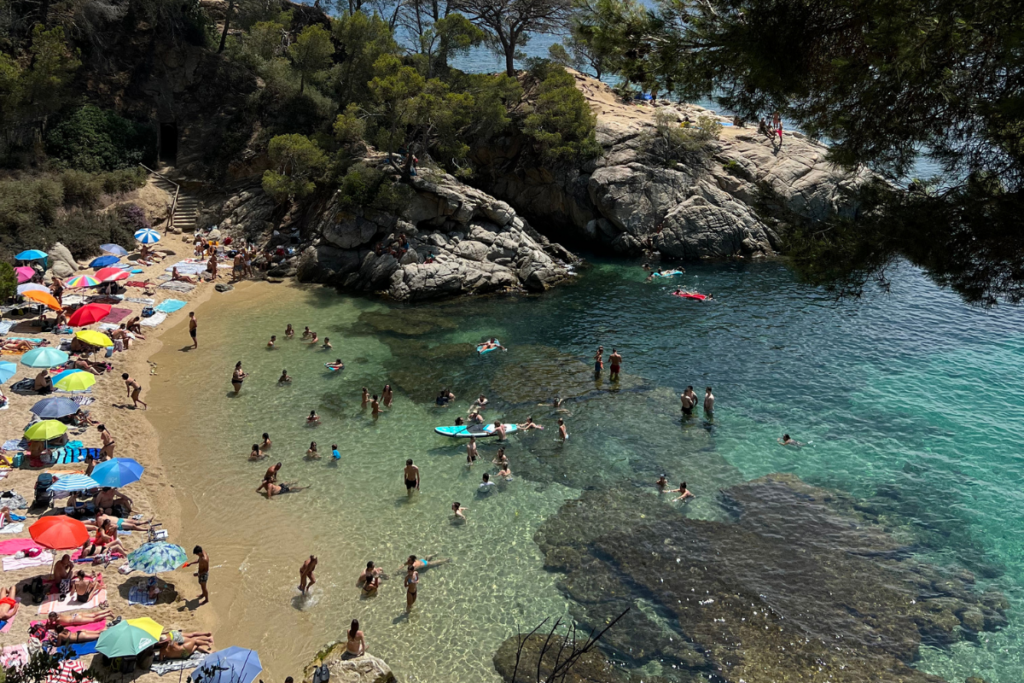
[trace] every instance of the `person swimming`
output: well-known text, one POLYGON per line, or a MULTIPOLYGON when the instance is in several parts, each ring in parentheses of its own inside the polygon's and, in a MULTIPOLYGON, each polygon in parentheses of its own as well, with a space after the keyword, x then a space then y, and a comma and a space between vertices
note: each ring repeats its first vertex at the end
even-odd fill
POLYGON ((267 344, 268 349, 269 348, 275 348, 276 340, 276 336, 274 335, 273 334, 267 344))
POLYGON ((329 338, 325 338, 322 347, 323 350, 330 350, 333 348, 330 342, 329 338))
POLYGON ((311 410, 310 415, 306 419, 306 423, 313 425, 319 425, 321 421, 320 417, 317 414, 315 410, 311 410))
POLYGON ((543 430, 545 428, 540 425, 535 423, 532 416, 529 416, 525 422, 517 425, 518 428, 522 430, 539 429, 543 430))
POLYGON ((328 368, 335 370, 339 370, 344 368, 344 364, 340 358, 332 362, 326 364, 328 368))
POLYGON ((288 374, 286 369, 283 369, 281 376, 278 381, 278 383, 288 383, 292 382, 292 377, 288 374))
POLYGON ((784 434, 781 438, 777 440, 780 445, 789 446, 801 447, 806 444, 804 444, 791 438, 789 434, 784 434))
POLYGON ((288 338, 293 338, 295 333, 294 329, 292 325, 293 324, 287 324, 285 332, 285 336, 288 338))
POLYGON ((668 493, 678 493, 681 495, 674 500, 679 501, 684 501, 691 498, 695 497, 687 488, 687 482, 682 482, 679 486, 679 488, 674 490, 669 490, 668 493))
POLYGON ((465 521, 466 519, 464 512, 469 509, 464 507, 458 502, 453 502, 451 508, 454 514, 454 518, 459 518, 465 521))
POLYGON ((310 446, 306 453, 306 457, 309 459, 319 459, 320 455, 318 451, 317 443, 314 440, 310 445, 310 446))

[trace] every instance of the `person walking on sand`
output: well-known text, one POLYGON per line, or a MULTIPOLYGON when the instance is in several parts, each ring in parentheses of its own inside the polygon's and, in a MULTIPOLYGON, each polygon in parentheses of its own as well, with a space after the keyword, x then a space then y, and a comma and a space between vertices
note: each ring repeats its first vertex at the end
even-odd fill
POLYGON ((712 387, 708 386, 706 389, 703 406, 705 417, 712 418, 714 410, 715 398, 712 392, 712 387))
POLYGON ((614 381, 619 379, 619 375, 622 361, 622 357, 613 347, 612 353, 609 357, 610 369, 610 379, 614 381))
POLYGON ((316 582, 314 571, 318 563, 318 558, 314 555, 310 555, 309 559, 305 560, 299 570, 300 580, 299 589, 305 596, 316 582))
POLYGON ((125 382, 127 390, 127 394, 133 401, 135 409, 141 403, 144 408, 148 410, 148 405, 140 399, 141 385, 127 373, 122 373, 122 378, 125 382))
POLYGON ((407 496, 411 497, 413 489, 418 491, 420 487, 420 472, 418 467, 414 465, 412 459, 407 459, 405 468, 404 469, 404 481, 407 491, 407 496))
POLYGON ((193 344, 192 348, 195 349, 198 347, 197 336, 197 324, 196 317, 194 312, 189 312, 189 331, 193 344))
POLYGON ((201 590, 201 594, 198 598, 200 605, 210 602, 207 584, 209 575, 209 557, 199 545, 196 545, 193 550, 193 554, 197 555, 197 559, 184 564, 183 569, 197 564, 197 570, 194 574, 197 578, 201 590))
POLYGON ((248 375, 242 370, 242 362, 238 361, 235 366, 233 373, 231 382, 236 395, 239 393, 245 379, 248 375))

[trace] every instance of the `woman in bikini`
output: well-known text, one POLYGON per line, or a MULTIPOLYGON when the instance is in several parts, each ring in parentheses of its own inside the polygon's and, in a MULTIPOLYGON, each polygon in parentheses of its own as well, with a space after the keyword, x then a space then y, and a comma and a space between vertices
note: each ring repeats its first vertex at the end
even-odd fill
POLYGON ((248 374, 244 372, 242 368, 242 362, 238 361, 235 366, 233 373, 231 382, 235 393, 237 395, 242 387, 243 383, 248 374))
POLYGON ((319 459, 320 456, 317 445, 314 440, 310 445, 310 446, 306 453, 306 459, 319 459))
POLYGON ((215 647, 210 633, 184 633, 180 631, 172 631, 161 636, 161 640, 156 644, 156 658, 160 661, 178 660, 187 659, 196 651, 207 653, 212 652, 215 647))
POLYGON ((407 566, 407 573, 404 581, 407 591, 407 612, 411 611, 411 609, 417 598, 419 576, 414 563, 407 566))
POLYGON ((386 384, 382 392, 382 401, 385 407, 390 408, 392 404, 393 400, 393 392, 390 384, 386 384))
POLYGON ((97 428, 100 434, 102 442, 102 446, 100 452, 100 460, 105 461, 113 458, 116 441, 109 431, 106 428, 104 424, 99 424, 97 428))
POLYGON ((342 654, 342 659, 351 659, 362 655, 366 652, 366 647, 364 633, 360 630, 358 620, 353 619, 347 635, 346 651, 342 654))

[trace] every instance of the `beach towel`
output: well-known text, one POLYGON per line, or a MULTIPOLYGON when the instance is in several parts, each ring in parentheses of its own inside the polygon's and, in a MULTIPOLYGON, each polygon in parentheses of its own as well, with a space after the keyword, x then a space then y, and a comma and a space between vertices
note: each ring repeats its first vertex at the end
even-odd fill
POLYGON ((173 299, 168 299, 163 301, 155 307, 155 312, 172 313, 186 306, 186 302, 184 301, 173 299))
POLYGON ((24 523, 10 523, 1 528, 0 529, 0 534, 10 534, 21 533, 24 529, 24 523))
POLYGON ((4 647, 0 654, 0 665, 5 669, 16 667, 20 668, 28 663, 30 659, 30 655, 28 650, 27 643, 4 647))
POLYGON ((115 330, 119 328, 118 324, 114 323, 100 322, 98 326, 100 330, 106 332, 115 330))
POLYGON ((139 268, 132 268, 129 273, 136 274, 140 274, 144 272, 144 270, 139 268))
POLYGON ((2 445, 0 445, 0 450, 10 451, 17 450, 22 450, 28 446, 27 440, 23 439, 11 439, 4 441, 2 445))
POLYGON ((198 668, 209 655, 207 653, 195 652, 188 659, 159 662, 154 662, 151 667, 151 671, 160 676, 166 675, 168 673, 198 668))
POLYGON ((128 599, 129 604, 137 604, 147 606, 151 606, 156 604, 156 598, 150 598, 148 594, 147 587, 143 585, 135 585, 130 588, 128 599))
POLYGON ((86 406, 91 404, 95 402, 95 398, 82 395, 76 395, 71 399, 80 406, 86 406))
MULTIPOLYGON (((86 631, 102 631, 106 629, 106 620, 100 620, 95 622, 82 625, 68 626, 64 628, 69 632, 86 631)), ((30 627, 39 624, 46 624, 45 620, 30 621, 30 627)))
POLYGON ((22 538, 20 539, 13 539, 0 542, 0 555, 13 555, 18 552, 34 547, 40 547, 32 538, 22 538))
MULTIPOLYGON (((54 560, 53 553, 49 551, 45 551, 34 557, 27 557, 21 558, 7 557, 3 559, 3 571, 15 571, 27 568, 52 564, 54 560)), ((38 547, 37 543, 34 547, 38 547)))
POLYGON ((15 336, 7 337, 7 341, 26 341, 31 343, 38 344, 42 343, 45 340, 42 338, 31 338, 15 336))
MULTIPOLYGON (((68 660, 76 660, 83 656, 97 653, 96 646, 98 641, 91 641, 89 642, 72 644, 63 646, 59 648, 58 652, 63 659, 68 660)), ((63 670, 60 675, 52 676, 47 679, 47 683, 77 683, 76 679, 70 674, 64 675, 63 670)), ((90 679, 84 679, 83 682, 90 679)))
POLYGON ((127 297, 124 299, 126 302, 130 302, 150 306, 155 303, 155 299, 151 298, 141 297, 127 297))
POLYGON ((102 322, 107 323, 118 323, 127 317, 132 314, 132 310, 128 308, 113 307, 109 314, 102 319, 102 322))
MULTIPOLYGON (((105 557, 102 555, 93 556, 83 557, 85 558, 80 557, 81 549, 75 551, 72 557, 73 562, 78 563, 90 563, 97 559, 97 557, 105 557)), ((124 558, 126 556, 118 550, 108 555, 111 561, 124 558)), ((126 532, 118 532, 119 535, 126 532)))
POLYGON ((167 319, 167 313, 163 312, 159 312, 147 318, 143 318, 140 323, 142 326, 155 327, 167 319))
POLYGON ((5 321, 0 321, 0 334, 6 334, 16 325, 18 321, 9 320, 5 321))
MULTIPOLYGON (((17 613, 11 619, 5 620, 1 622, 3 624, 0 628, 0 633, 8 633, 11 629, 14 621, 17 617, 17 613)), ((21 599, 19 598, 15 600, 19 603, 21 603, 21 599)))
POLYGON ((125 285, 130 287, 145 288, 150 286, 150 283, 146 282, 138 281, 126 281, 125 285))
POLYGON ((184 260, 165 268, 165 272, 172 273, 173 269, 177 267, 179 275, 194 275, 202 273, 206 271, 207 266, 206 262, 196 262, 193 260, 184 260))
POLYGON ((195 285, 177 281, 169 281, 158 286, 161 288, 184 293, 188 293, 195 289, 195 285))
POLYGON ((48 600, 41 605, 38 610, 37 614, 49 614, 50 612, 87 611, 95 609, 102 603, 107 600, 107 591, 104 589, 98 592, 92 599, 85 603, 77 602, 74 595, 67 595, 63 601, 59 600, 59 594, 52 594, 48 596, 48 600))

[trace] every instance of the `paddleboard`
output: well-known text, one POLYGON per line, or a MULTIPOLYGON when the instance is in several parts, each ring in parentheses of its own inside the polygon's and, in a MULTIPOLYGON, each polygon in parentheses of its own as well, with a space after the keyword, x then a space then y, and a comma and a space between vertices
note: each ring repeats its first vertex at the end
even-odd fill
MULTIPOLYGON (((477 345, 476 350, 481 354, 485 354, 499 349, 499 347, 497 346, 485 349, 483 349, 483 344, 479 344, 481 345, 477 345)), ((500 340, 495 340, 496 343, 500 345, 500 340)))
POLYGON ((334 367, 327 363, 324 363, 325 367, 332 371, 344 370, 344 366, 338 367, 334 367))
POLYGON ((659 273, 657 272, 653 273, 654 277, 661 277, 668 278, 683 274, 683 272, 678 270, 674 270, 672 271, 667 271, 659 273))
MULTIPOLYGON (((493 424, 484 425, 479 424, 475 425, 441 426, 435 428, 435 432, 440 435, 455 438, 467 438, 471 437, 484 438, 495 436, 493 424)), ((506 434, 510 434, 516 432, 519 428, 514 424, 505 424, 506 434)))
POLYGON ((681 298, 691 299, 703 301, 707 298, 706 295, 694 293, 678 293, 673 292, 672 295, 681 298))

